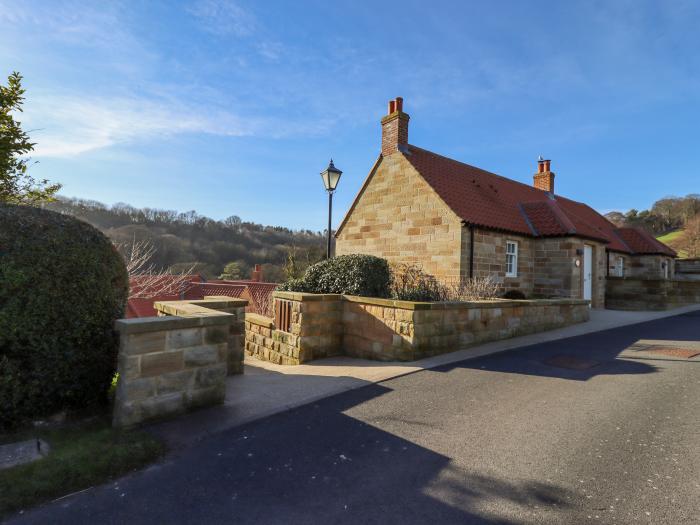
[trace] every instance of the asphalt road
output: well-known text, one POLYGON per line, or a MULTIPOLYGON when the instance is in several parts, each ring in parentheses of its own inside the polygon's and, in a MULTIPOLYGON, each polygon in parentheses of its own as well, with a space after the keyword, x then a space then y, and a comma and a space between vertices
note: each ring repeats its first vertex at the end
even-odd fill
POLYGON ((18 516, 12 523, 253 523, 257 524, 394 523, 643 523, 666 524, 700 523, 700 362, 666 359, 618 359, 618 353, 640 339, 700 341, 700 311, 679 316, 543 344, 421 372, 356 390, 215 435, 147 470, 18 516), (574 370, 543 362, 561 355, 597 362, 575 362, 584 369, 574 370))

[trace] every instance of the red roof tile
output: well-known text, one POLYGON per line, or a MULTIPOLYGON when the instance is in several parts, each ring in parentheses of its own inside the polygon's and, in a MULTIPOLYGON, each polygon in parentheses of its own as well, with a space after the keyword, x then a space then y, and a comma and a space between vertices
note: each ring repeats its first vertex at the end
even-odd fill
POLYGON ((404 154, 406 158, 451 209, 467 224, 535 237, 556 236, 576 236, 605 242, 609 250, 631 253, 660 253, 669 254, 673 251, 647 234, 644 242, 635 242, 631 247, 622 236, 616 233, 617 228, 603 216, 585 204, 571 200, 428 151, 409 145, 404 154))
POLYGON ((272 293, 277 287, 279 283, 271 283, 248 280, 217 280, 216 283, 231 285, 241 285, 246 287, 249 300, 249 304, 246 311, 257 313, 263 315, 271 315, 270 308, 270 300, 272 293))
POLYGON ((672 257, 677 256, 676 252, 666 245, 657 240, 650 234, 642 229, 633 227, 616 228, 615 232, 634 253, 645 254, 660 254, 672 257))
POLYGON ((207 296, 225 296, 239 299, 246 289, 246 285, 237 285, 217 283, 206 282, 204 283, 191 283, 191 285, 184 294, 184 299, 201 299, 207 296))
POLYGON ((160 295, 152 298, 130 298, 127 303, 126 318, 150 317, 157 316, 157 312, 154 307, 154 303, 157 301, 161 301, 180 300, 180 295, 160 295))

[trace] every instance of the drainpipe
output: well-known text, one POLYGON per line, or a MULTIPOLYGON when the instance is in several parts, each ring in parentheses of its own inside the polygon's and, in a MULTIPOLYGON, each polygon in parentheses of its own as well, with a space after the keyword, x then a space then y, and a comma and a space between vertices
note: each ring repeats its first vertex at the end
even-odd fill
POLYGON ((469 278, 471 279, 473 278, 474 254, 474 226, 470 224, 469 226, 470 236, 470 244, 469 267, 469 278))
POLYGON ((607 259, 606 273, 606 277, 609 277, 610 275, 610 253, 607 249, 606 251, 607 259))

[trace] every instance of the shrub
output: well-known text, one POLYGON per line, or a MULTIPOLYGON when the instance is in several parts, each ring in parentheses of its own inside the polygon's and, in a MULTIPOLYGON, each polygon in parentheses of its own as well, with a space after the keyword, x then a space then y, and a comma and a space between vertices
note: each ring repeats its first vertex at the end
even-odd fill
POLYGON ((309 291, 303 278, 291 278, 277 286, 276 290, 282 291, 301 292, 307 292, 309 291))
POLYGON ((501 285, 491 275, 483 278, 479 277, 461 279, 447 285, 449 290, 448 294, 450 299, 448 300, 457 301, 466 301, 489 300, 498 298, 501 290, 501 285))
POLYGON ((75 218, 36 208, 0 204, 0 336, 0 428, 10 428, 29 418, 45 416, 59 410, 79 408, 105 400, 116 366, 118 340, 113 328, 114 320, 122 316, 128 291, 128 278, 123 260, 108 239, 95 228, 75 218))
POLYGON ((307 268, 302 279, 292 279, 280 285, 279 290, 315 293, 327 293, 355 295, 369 297, 389 297, 391 277, 387 260, 369 255, 352 254, 354 255, 343 255, 321 261, 307 268))
POLYGON ((519 300, 523 300, 527 298, 526 297, 525 295, 522 291, 518 290, 510 290, 506 292, 501 296, 505 299, 519 300))
POLYGON ((449 292, 448 288, 442 284, 434 277, 422 271, 421 267, 414 264, 398 263, 391 266, 392 277, 391 288, 391 295, 396 299, 410 301, 417 301, 432 302, 448 300, 449 292))

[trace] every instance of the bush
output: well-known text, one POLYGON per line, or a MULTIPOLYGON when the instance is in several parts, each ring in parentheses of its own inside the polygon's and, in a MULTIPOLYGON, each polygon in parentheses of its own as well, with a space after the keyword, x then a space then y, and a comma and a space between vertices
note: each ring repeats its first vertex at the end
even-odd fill
POLYGON ((303 278, 290 280, 280 285, 279 290, 314 293, 344 294, 370 297, 389 297, 391 276, 387 260, 375 256, 354 254, 355 255, 343 255, 321 261, 307 268, 303 278))
POLYGON ((302 278, 291 278, 277 286, 276 290, 282 291, 299 292, 307 292, 309 291, 305 281, 302 276, 302 278))
POLYGON ((122 317, 128 291, 128 277, 123 260, 108 239, 95 228, 75 218, 36 208, 0 204, 0 336, 0 428, 10 428, 30 418, 45 416, 60 410, 80 408, 105 400, 116 366, 118 342, 113 326, 115 319, 122 317))
POLYGON ((506 292, 501 296, 505 299, 518 300, 522 300, 527 299, 525 295, 522 291, 518 290, 510 290, 506 292))
POLYGON ((421 267, 414 264, 398 263, 391 266, 392 277, 391 292, 392 297, 400 300, 426 302, 435 302, 448 300, 449 291, 447 287, 439 282, 436 278, 422 271, 421 267))

